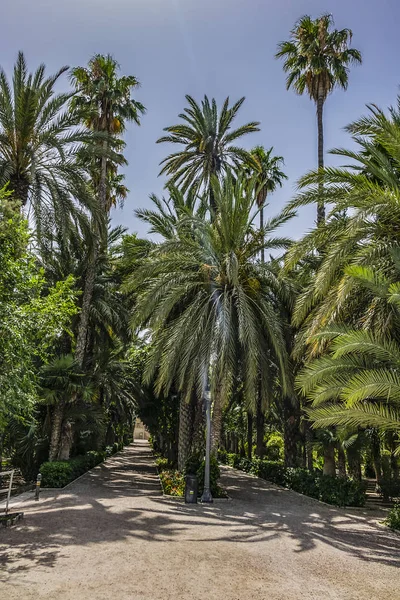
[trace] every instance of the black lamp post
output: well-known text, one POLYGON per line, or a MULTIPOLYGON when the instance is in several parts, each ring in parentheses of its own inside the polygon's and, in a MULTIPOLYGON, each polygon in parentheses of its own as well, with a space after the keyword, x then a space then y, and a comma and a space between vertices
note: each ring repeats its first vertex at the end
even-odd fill
POLYGON ((204 398, 206 413, 206 451, 205 464, 204 485, 204 489, 201 498, 201 503, 212 503, 213 499, 210 488, 210 463, 211 441, 211 393, 209 383, 208 383, 205 391, 204 398))

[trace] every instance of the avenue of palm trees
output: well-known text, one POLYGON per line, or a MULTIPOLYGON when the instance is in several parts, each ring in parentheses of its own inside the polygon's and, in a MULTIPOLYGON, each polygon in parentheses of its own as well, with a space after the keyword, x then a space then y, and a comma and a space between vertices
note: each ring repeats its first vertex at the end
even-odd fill
POLYGON ((368 106, 360 119, 346 127, 354 150, 334 149, 344 167, 324 167, 323 116, 329 118, 329 93, 352 84, 350 67, 361 63, 361 53, 352 46, 352 31, 336 29, 331 15, 315 19, 305 16, 296 23, 287 41, 279 43, 276 58, 282 59, 289 89, 308 94, 317 107, 318 161, 301 179, 298 192, 275 217, 265 218, 265 209, 273 193, 286 179, 284 159, 275 152, 272 140, 246 151, 252 133, 261 130, 259 121, 244 123, 240 113, 245 97, 218 105, 215 99, 187 96, 176 124, 167 126, 157 142, 166 148, 159 174, 166 179, 163 197, 150 196, 149 208, 136 210, 136 217, 147 225, 150 236, 144 240, 112 224, 112 208, 130 197, 124 182, 126 128, 140 125, 147 110, 134 96, 140 82, 132 75, 122 75, 117 61, 109 55, 94 55, 86 66, 64 67, 50 77, 43 64, 31 73, 23 54, 19 53, 12 75, 0 71, 0 305, 2 329, 0 360, 0 454, 21 470, 26 481, 34 478, 43 462, 67 461, 88 453, 109 451, 129 441, 136 416, 140 416, 152 435, 153 445, 173 469, 184 471, 189 461, 204 454, 204 392, 209 382, 212 401, 212 453, 259 459, 339 478, 368 476, 397 485, 400 416, 400 103, 389 109, 368 106), (316 206, 316 225, 297 243, 281 233, 296 222, 296 211, 308 203, 316 206))

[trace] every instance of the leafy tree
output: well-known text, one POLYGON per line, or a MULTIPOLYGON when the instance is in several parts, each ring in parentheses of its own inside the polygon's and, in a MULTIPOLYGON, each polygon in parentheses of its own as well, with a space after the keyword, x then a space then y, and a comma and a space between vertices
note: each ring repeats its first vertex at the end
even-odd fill
POLYGON ((43 272, 37 265, 36 257, 27 250, 30 237, 27 223, 10 202, 10 192, 0 191, 0 267, 2 275, 0 282, 0 320, 1 324, 0 347, 0 427, 4 425, 12 414, 29 415, 38 396, 37 366, 50 359, 55 342, 69 330, 72 318, 76 312, 76 296, 73 289, 74 281, 72 277, 67 277, 51 286, 46 285, 43 272))
POLYGON ((165 142, 182 145, 183 149, 170 155, 161 162, 162 168, 160 174, 166 174, 169 178, 168 182, 180 188, 184 192, 193 187, 198 191, 207 191, 210 196, 210 208, 214 213, 216 209, 211 182, 213 176, 224 176, 233 169, 238 170, 250 165, 254 166, 254 162, 249 152, 233 144, 240 138, 250 133, 259 131, 258 122, 251 122, 232 130, 232 124, 245 99, 242 98, 230 108, 228 97, 219 112, 215 98, 210 101, 206 95, 200 106, 191 96, 187 95, 186 99, 189 105, 179 117, 184 123, 164 128, 168 135, 160 138, 157 143, 165 142))
MULTIPOLYGON (((306 91, 317 106, 318 138, 318 166, 320 170, 324 165, 323 136, 323 108, 328 95, 337 87, 347 90, 348 83, 349 65, 361 63, 361 52, 348 46, 352 38, 352 31, 348 28, 340 30, 332 29, 334 24, 332 15, 326 14, 314 20, 308 14, 299 20, 292 31, 290 40, 279 44, 276 57, 284 59, 284 71, 289 74, 286 81, 287 89, 293 87, 296 92, 301 95, 306 91)), ((325 210, 323 201, 321 196, 318 200, 317 217, 317 222, 319 226, 325 220, 325 210)), ((322 181, 320 177, 319 184, 322 188, 322 181)))

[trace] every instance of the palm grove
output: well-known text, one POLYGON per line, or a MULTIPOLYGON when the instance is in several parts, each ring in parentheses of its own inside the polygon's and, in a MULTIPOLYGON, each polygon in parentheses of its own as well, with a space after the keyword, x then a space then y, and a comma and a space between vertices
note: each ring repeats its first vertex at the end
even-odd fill
POLYGON ((265 209, 275 189, 286 180, 283 159, 270 147, 244 148, 243 142, 261 127, 256 121, 240 125, 240 111, 244 98, 232 104, 228 97, 221 106, 206 96, 200 103, 189 95, 177 124, 167 127, 158 142, 173 150, 160 164, 166 180, 164 197, 151 196, 151 207, 135 211, 158 241, 140 238, 112 225, 109 212, 129 195, 124 182, 124 131, 131 123, 139 126, 146 108, 134 98, 139 82, 134 76, 123 76, 112 56, 95 55, 85 67, 65 68, 49 77, 43 65, 30 74, 23 55, 19 54, 11 79, 0 72, 0 212, 1 310, 0 425, 2 455, 20 469, 26 480, 34 479, 42 463, 59 485, 66 470, 84 469, 130 440, 135 417, 140 416, 151 432, 154 449, 165 457, 164 464, 181 472, 204 456, 204 390, 209 384, 212 398, 212 453, 241 467, 285 470, 285 477, 304 477, 360 480, 363 474, 394 485, 398 477, 399 389, 400 250, 398 245, 400 107, 385 112, 371 105, 366 115, 347 127, 356 150, 334 149, 349 167, 324 167, 323 107, 334 87, 347 88, 350 66, 361 62, 361 54, 351 46, 351 30, 336 30, 331 17, 302 18, 276 52, 287 74, 287 87, 309 95, 317 107, 318 139, 318 168, 302 177, 299 192, 278 216, 265 219, 265 209), (311 202, 317 206, 317 225, 297 243, 281 235, 278 228, 296 218, 296 209, 311 202), (56 94, 62 75, 69 76, 69 91, 56 94))

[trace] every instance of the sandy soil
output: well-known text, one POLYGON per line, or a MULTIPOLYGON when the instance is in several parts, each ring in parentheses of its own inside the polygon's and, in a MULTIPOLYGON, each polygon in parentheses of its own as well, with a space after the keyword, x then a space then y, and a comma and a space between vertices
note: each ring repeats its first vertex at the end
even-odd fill
POLYGON ((355 600, 369 598, 376 600, 400 600, 400 537, 379 525, 366 513, 336 510, 231 469, 224 469, 224 482, 232 499, 218 502, 210 506, 188 505, 162 497, 147 443, 138 442, 57 494, 45 491, 39 503, 24 502, 25 519, 22 525, 10 530, 0 530, 0 599, 119 600, 201 600, 289 600, 310 599, 355 600))

